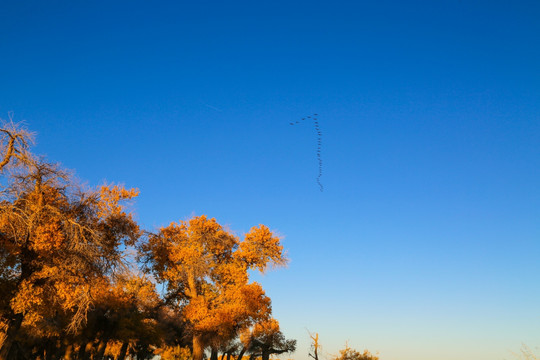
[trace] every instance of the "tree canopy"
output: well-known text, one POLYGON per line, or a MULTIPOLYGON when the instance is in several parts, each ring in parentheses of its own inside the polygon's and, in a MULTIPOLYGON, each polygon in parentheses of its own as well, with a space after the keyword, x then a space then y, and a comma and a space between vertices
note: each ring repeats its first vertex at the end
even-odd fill
MULTIPOLYGON (((241 239, 216 221, 204 215, 173 223, 154 232, 142 230, 129 209, 129 204, 140 194, 137 189, 111 184, 90 188, 80 186, 71 173, 57 165, 31 153, 33 134, 12 122, 0 126, 0 294, 0 360, 37 359, 123 359, 128 358, 149 359, 159 354, 163 359, 184 358, 202 359, 207 348, 214 360, 220 351, 229 358, 240 350, 239 335, 248 330, 258 334, 252 342, 275 350, 282 346, 280 334, 261 331, 268 324, 278 324, 272 317, 271 301, 260 284, 249 280, 249 270, 264 272, 270 267, 281 266, 287 262, 280 239, 264 225, 255 226, 241 239), (128 262, 128 252, 138 250, 138 262, 128 262), (156 289, 157 284, 164 284, 165 291, 161 295, 156 289)), ((261 354, 267 359, 271 351, 264 350, 261 354)))
POLYGON ((199 216, 186 221, 181 221, 160 229, 159 233, 150 236, 148 241, 142 245, 141 250, 148 270, 161 282, 166 284, 168 300, 180 308, 193 333, 193 356, 195 360, 203 359, 203 350, 206 345, 229 341, 237 335, 240 329, 247 327, 258 320, 267 318, 271 312, 271 303, 259 283, 249 283, 248 269, 264 271, 268 266, 285 264, 286 260, 280 240, 263 225, 252 228, 242 241, 218 224, 215 219, 199 216))

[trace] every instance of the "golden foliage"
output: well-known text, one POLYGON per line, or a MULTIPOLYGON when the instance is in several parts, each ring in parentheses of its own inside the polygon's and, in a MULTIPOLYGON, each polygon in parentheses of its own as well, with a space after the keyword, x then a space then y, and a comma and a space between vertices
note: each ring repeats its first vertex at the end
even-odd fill
POLYGON ((15 323, 14 328, 22 327, 42 336, 58 334, 66 328, 73 333, 83 325, 93 300, 91 291, 99 281, 121 266, 122 260, 119 247, 121 243, 132 244, 138 237, 140 232, 130 213, 126 213, 123 202, 137 195, 137 190, 127 190, 120 186, 103 187, 98 191, 81 191, 69 176, 57 166, 40 161, 30 161, 14 175, 7 178, 8 186, 0 195, 0 292, 4 295, 0 305, 0 318, 13 319, 19 314, 23 320, 15 323))
POLYGON ((363 351, 365 352, 361 353, 356 350, 351 348, 347 345, 346 346, 346 347, 340 351, 339 355, 334 358, 334 360, 379 360, 379 357, 370 353, 367 349, 363 351))
POLYGON ((65 240, 65 236, 62 230, 61 223, 57 220, 53 220, 52 222, 48 223, 41 224, 36 227, 35 234, 33 240, 33 242, 30 247, 33 250, 37 252, 42 252, 49 253, 60 248, 64 244, 65 240))
POLYGON ((27 150, 33 136, 25 130, 12 124, 0 129, 0 259, 0 359, 4 359, 13 341, 18 341, 32 351, 24 355, 29 358, 49 357, 48 348, 61 348, 95 358, 104 355, 121 357, 130 352, 143 358, 154 352, 164 359, 187 359, 195 356, 199 360, 206 345, 231 351, 238 334, 251 328, 250 337, 281 336, 278 322, 271 318, 271 301, 259 283, 249 281, 249 270, 266 271, 269 267, 285 265, 287 261, 280 238, 263 225, 253 227, 242 239, 224 228, 213 218, 199 216, 161 228, 157 234, 146 234, 147 242, 139 245, 140 258, 156 280, 130 273, 124 263, 127 248, 135 246, 143 233, 127 207, 140 191, 109 183, 95 189, 81 189, 67 172, 55 165, 36 158, 27 150), (165 300, 157 293, 154 281, 164 284, 166 288, 165 300), (193 355, 185 345, 186 333, 193 338, 193 355))
POLYGON ((109 216, 123 216, 127 215, 124 210, 125 210, 122 202, 133 199, 139 195, 139 190, 134 188, 130 189, 126 189, 122 186, 116 185, 104 185, 99 188, 100 201, 98 205, 98 216, 101 218, 105 218, 109 216))
POLYGON ((158 354, 162 360, 191 360, 192 356, 191 351, 188 347, 183 347, 179 345, 174 346, 167 346, 162 349, 158 354))
POLYGON ((161 228, 159 233, 150 237, 148 243, 142 246, 145 261, 158 280, 167 284, 168 298, 174 300, 183 310, 183 315, 197 334, 214 334, 224 339, 234 337, 238 331, 254 322, 268 317, 271 312, 271 303, 259 283, 249 283, 248 269, 256 268, 262 271, 266 268, 268 263, 283 264, 285 260, 279 240, 264 226, 254 227, 241 242, 235 235, 227 231, 213 218, 209 219, 204 215, 161 228))
POLYGON ((280 243, 280 238, 273 235, 269 228, 264 225, 260 225, 257 227, 252 227, 249 233, 245 235, 245 239, 240 245, 240 250, 237 256, 245 261, 249 267, 255 268, 262 272, 266 270, 269 265, 285 265, 287 260, 283 253, 283 247, 280 243))

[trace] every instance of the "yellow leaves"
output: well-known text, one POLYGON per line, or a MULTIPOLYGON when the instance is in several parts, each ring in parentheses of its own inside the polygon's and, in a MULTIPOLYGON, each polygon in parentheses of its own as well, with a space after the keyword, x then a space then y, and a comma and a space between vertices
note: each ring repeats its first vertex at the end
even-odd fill
POLYGON ((264 225, 260 225, 257 227, 252 227, 249 233, 245 234, 245 240, 240 243, 240 250, 237 256, 248 264, 249 268, 255 268, 262 272, 263 272, 267 269, 268 265, 273 265, 277 266, 286 264, 287 260, 283 252, 283 247, 280 242, 280 238, 276 236, 264 225))
POLYGON ((80 280, 76 281, 75 279, 64 279, 64 281, 59 281, 54 284, 54 287, 56 291, 55 298, 58 302, 61 308, 65 311, 76 311, 79 306, 81 306, 81 300, 85 299, 90 297, 90 289, 89 285, 80 280))
POLYGON ((98 211, 98 216, 104 218, 108 216, 115 215, 124 215, 124 207, 121 203, 127 200, 131 200, 139 195, 139 190, 134 188, 130 189, 126 189, 122 186, 116 185, 104 185, 99 188, 100 201, 98 205, 99 213, 98 211))
POLYGON ((96 204, 100 227, 102 244, 110 248, 108 252, 111 252, 123 241, 125 245, 133 246, 141 234, 139 227, 133 219, 132 213, 126 213, 126 202, 138 196, 139 192, 137 189, 126 189, 122 186, 116 185, 104 185, 99 188, 99 198, 96 204))
POLYGON ((123 343, 119 341, 109 341, 105 352, 104 355, 109 356, 110 356, 115 359, 120 355, 122 348, 123 343))
POLYGON ((207 330, 209 326, 208 325, 211 321, 209 314, 209 305, 206 298, 199 296, 192 299, 191 300, 188 305, 184 307, 183 313, 186 319, 188 319, 191 323, 196 324, 197 330, 207 330))
POLYGON ((118 283, 115 287, 117 294, 119 293, 128 295, 132 303, 136 303, 140 311, 142 307, 151 308, 157 306, 160 301, 159 297, 156 291, 155 286, 151 281, 146 278, 133 275, 134 276, 128 276, 118 283))
POLYGON ((161 228, 159 234, 150 237, 148 243, 141 248, 156 277, 167 284, 169 294, 175 296, 179 303, 183 304, 183 315, 197 333, 211 333, 226 339, 233 337, 239 329, 250 326, 253 322, 266 320, 271 312, 271 302, 258 283, 249 283, 248 268, 257 268, 263 271, 270 264, 282 264, 286 263, 279 237, 273 235, 269 229, 263 225, 251 229, 244 241, 240 242, 236 236, 226 230, 213 218, 209 219, 204 215, 161 228))
MULTIPOLYGON (((176 263, 180 262, 194 266, 203 260, 208 261, 219 261, 220 258, 230 253, 237 244, 237 238, 227 232, 218 224, 214 218, 208 219, 205 215, 193 218, 188 221, 182 221, 178 223, 172 223, 167 227, 161 229, 160 232, 163 237, 168 240, 171 260, 176 263)), ((212 267, 213 263, 208 266, 212 267)))
POLYGON ((266 352, 266 357, 268 360, 268 355, 273 354, 277 354, 296 351, 296 340, 291 339, 287 340, 284 335, 280 330, 279 323, 276 319, 268 318, 255 324, 252 330, 252 340, 256 350, 262 352, 264 358, 266 352))
POLYGON ((20 284, 19 289, 15 296, 11 300, 10 304, 14 313, 21 313, 25 315, 25 322, 31 324, 35 324, 43 319, 45 302, 44 301, 44 288, 36 286, 30 281, 26 280, 20 284))
POLYGON ((45 266, 30 277, 21 282, 10 302, 10 307, 14 313, 22 313, 24 317, 23 325, 42 335, 57 333, 60 329, 57 326, 57 321, 49 321, 63 314, 77 313, 87 308, 90 304, 89 291, 89 286, 85 284, 79 279, 67 276, 62 276, 62 269, 54 266, 45 266))
POLYGON ((345 349, 339 351, 341 353, 332 360, 379 360, 379 356, 371 354, 368 350, 364 350, 363 354, 356 350, 351 348, 347 345, 346 344, 345 349))
POLYGON ((279 323, 276 319, 272 318, 265 320, 258 323, 254 326, 253 332, 253 336, 258 337, 266 337, 275 335, 279 333, 280 332, 280 328, 279 323))
POLYGON ((258 283, 251 284, 240 284, 235 287, 222 288, 220 293, 212 293, 212 296, 199 296, 190 300, 189 304, 184 307, 183 315, 194 327, 197 331, 210 332, 214 332, 220 334, 226 334, 231 332, 236 328, 248 324, 252 321, 258 319, 265 319, 271 313, 271 302, 258 283))
POLYGON ((62 230, 62 224, 58 221, 51 221, 43 224, 37 227, 34 234, 33 241, 31 247, 34 251, 41 252, 50 252, 59 249, 64 243, 66 239, 64 234, 62 230))
MULTIPOLYGON (((128 343, 131 348, 161 343, 166 326, 183 335, 185 322, 204 342, 216 336, 225 342, 234 338, 239 331, 259 322, 260 331, 280 331, 277 322, 266 322, 271 314, 271 303, 259 283, 249 283, 249 269, 265 270, 269 265, 283 265, 286 261, 280 241, 265 225, 252 228, 243 241, 213 219, 202 215, 161 228, 158 235, 148 235, 148 242, 141 247, 142 259, 151 267, 158 282, 165 283, 173 305, 169 308, 175 321, 161 321, 165 306, 150 279, 122 272, 123 258, 129 258, 125 247, 133 246, 142 234, 128 209, 129 201, 138 196, 139 190, 111 184, 87 192, 79 188, 68 174, 56 165, 29 157, 22 157, 23 143, 17 144, 0 134, 0 170, 15 159, 27 161, 26 167, 20 167, 15 175, 1 180, 7 186, 0 193, 0 270, 2 274, 0 293, 0 320, 13 317, 12 313, 23 314, 23 331, 16 335, 29 334, 37 337, 59 337, 69 333, 71 338, 102 337, 105 332, 114 340, 109 349, 115 356, 126 350, 128 343)), ((189 349, 175 347, 162 353, 162 357, 186 359, 191 356, 189 349)), ((0 336, 7 325, 0 322, 0 336)), ((14 137, 4 131, 5 136, 14 137)))
POLYGON ((159 355, 162 360, 191 360, 192 358, 191 350, 187 347, 182 347, 179 345, 175 346, 165 346, 163 350, 156 354, 159 355))
POLYGON ((264 291, 261 286, 257 283, 252 283, 242 287, 241 291, 242 301, 242 306, 250 313, 253 318, 263 318, 271 313, 271 302, 270 298, 266 296, 264 291))
POLYGON ((40 287, 36 287, 31 281, 25 280, 20 284, 19 289, 16 295, 11 301, 11 306, 15 313, 25 313, 34 307, 39 306, 43 304, 43 289, 40 287))
MULTIPOLYGON (((211 276, 215 269, 231 260, 231 255, 237 245, 237 240, 235 236, 227 232, 213 219, 208 219, 203 216, 193 218, 188 221, 182 221, 178 223, 172 223, 167 227, 161 228, 159 235, 150 237, 148 244, 143 246, 143 250, 151 260, 153 268, 158 278, 175 283, 181 283, 190 287, 195 286, 194 279, 190 286, 188 278, 202 278, 206 276, 211 276)), ((196 293, 195 289, 189 289, 196 293)))

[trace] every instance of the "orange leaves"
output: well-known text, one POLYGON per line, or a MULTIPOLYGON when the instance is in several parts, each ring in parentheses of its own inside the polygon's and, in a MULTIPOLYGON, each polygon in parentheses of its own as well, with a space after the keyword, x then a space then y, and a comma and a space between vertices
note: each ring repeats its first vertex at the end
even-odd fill
POLYGON ((247 263, 250 268, 255 268, 262 272, 266 270, 269 265, 273 265, 277 266, 286 264, 287 260, 283 252, 283 247, 280 243, 279 237, 273 235, 271 231, 264 225, 260 225, 257 227, 252 227, 249 233, 245 235, 245 239, 240 245, 240 250, 237 256, 247 263))
POLYGON ((200 296, 192 299, 184 308, 183 313, 186 318, 190 320, 190 322, 194 323, 197 330, 212 330, 212 327, 207 325, 212 322, 209 315, 209 304, 206 298, 200 296))
POLYGON ((270 337, 275 335, 279 333, 280 332, 280 328, 279 323, 276 319, 272 318, 265 320, 258 323, 254 326, 253 331, 253 336, 258 337, 270 337))
POLYGON ((140 230, 131 213, 126 212, 126 202, 138 196, 139 192, 137 189, 127 189, 119 185, 102 185, 99 189, 97 204, 96 204, 102 243, 107 247, 110 252, 119 245, 121 240, 126 245, 132 246, 140 235, 140 230))
POLYGON ((157 236, 151 236, 147 245, 143 245, 142 250, 146 255, 157 277, 166 281, 173 282, 170 286, 180 286, 187 285, 189 291, 194 294, 198 293, 198 286, 195 279, 200 279, 206 276, 212 276, 216 269, 223 264, 230 262, 232 251, 237 247, 237 240, 233 235, 228 233, 213 219, 208 219, 202 216, 172 224, 167 227, 162 228, 157 236))
POLYGON ((201 268, 203 263, 207 263, 206 268, 212 268, 218 262, 228 257, 231 252, 237 245, 237 238, 227 232, 218 224, 214 218, 207 219, 205 215, 193 218, 188 221, 182 221, 178 223, 174 223, 160 230, 160 235, 168 240, 168 256, 170 261, 174 263, 181 263, 195 270, 201 268))
POLYGON ((256 323, 251 332, 251 337, 247 339, 251 344, 251 351, 260 352, 263 359, 269 359, 269 355, 274 354, 281 354, 289 352, 294 352, 296 348, 296 340, 286 339, 284 335, 280 330, 279 324, 277 320, 272 318, 268 318, 256 323))
POLYGON ((32 309, 43 304, 43 288, 38 287, 34 285, 31 281, 25 280, 20 284, 19 289, 16 295, 11 301, 11 306, 15 313, 28 313, 32 309))
POLYGON ((160 358, 163 360, 191 360, 192 358, 191 350, 187 347, 182 347, 178 345, 176 346, 168 346, 160 352, 159 353, 160 358))
POLYGON ((368 350, 364 350, 363 354, 356 350, 351 348, 347 345, 346 345, 344 349, 340 350, 340 352, 338 356, 334 357, 334 360, 379 360, 379 356, 371 354, 368 350))
POLYGON ((249 283, 248 269, 254 267, 263 270, 270 264, 284 264, 285 260, 279 238, 273 235, 265 225, 254 227, 241 243, 235 235, 227 231, 212 218, 200 216, 162 228, 158 234, 151 236, 148 243, 141 248, 148 266, 159 280, 166 283, 169 296, 182 305, 183 316, 198 334, 215 334, 224 340, 234 337, 240 329, 248 327, 255 322, 267 319, 271 312, 271 301, 258 283, 249 283))
POLYGON ((49 331, 76 331, 85 323, 87 314, 92 304, 91 292, 99 292, 99 279, 105 279, 121 266, 122 258, 120 246, 122 242, 127 245, 134 244, 140 233, 138 225, 126 211, 124 203, 138 195, 138 191, 118 186, 102 186, 98 192, 81 190, 70 177, 56 165, 40 161, 33 162, 19 171, 15 177, 4 179, 10 185, 0 193, 0 238, 1 254, 0 269, 2 273, 0 292, 8 298, 1 301, 0 316, 11 318, 15 314, 25 314, 22 324, 42 333, 49 331))
POLYGON ((34 251, 41 252, 51 252, 60 248, 64 244, 66 239, 64 234, 62 231, 62 224, 58 221, 54 221, 40 225, 36 228, 31 247, 34 251))
POLYGON ((64 277, 63 279, 54 283, 54 287, 55 293, 52 297, 58 302, 61 309, 66 312, 77 311, 78 307, 81 306, 81 299, 85 298, 90 299, 90 293, 91 289, 89 285, 84 283, 83 279, 64 277))
POLYGON ((234 289, 227 289, 214 296, 199 296, 190 300, 189 304, 184 307, 183 315, 193 325, 196 330, 206 332, 228 333, 232 332, 241 325, 247 325, 255 319, 262 319, 268 317, 271 311, 271 302, 259 284, 255 283, 251 284, 243 284, 238 286, 234 289))
MULTIPOLYGON (((5 331, 11 343, 22 334, 51 339, 61 336, 88 338, 90 342, 102 337, 99 342, 114 341, 114 353, 118 355, 136 347, 160 346, 167 325, 173 335, 185 336, 188 330, 194 337, 193 348, 198 360, 202 354, 200 345, 226 343, 236 337, 241 330, 268 320, 271 314, 271 302, 260 285, 249 281, 249 269, 264 270, 273 265, 284 265, 286 261, 280 241, 265 225, 252 228, 242 241, 213 218, 199 216, 164 227, 156 234, 149 234, 146 242, 139 247, 139 257, 153 273, 156 280, 166 286, 165 302, 157 293, 154 284, 149 279, 124 272, 124 259, 142 234, 128 207, 129 201, 138 196, 139 191, 118 185, 105 185, 95 190, 85 190, 78 187, 68 173, 53 164, 27 156, 23 167, 21 156, 16 173, 0 172, 2 186, 6 185, 0 195, 0 334, 11 325, 2 320, 18 317, 18 325, 5 331), (174 317, 166 326, 161 319, 174 317), (168 306, 170 314, 163 312, 168 306)), ((13 163, 13 156, 0 151, 0 162, 6 159, 13 163)), ((174 349, 171 356, 190 356, 184 351, 174 349)))
POLYGON ((257 283, 251 283, 253 284, 248 284, 242 287, 241 292, 242 300, 242 304, 246 311, 250 312, 253 318, 264 318, 270 315, 271 311, 271 302, 270 298, 266 296, 264 291, 261 286, 257 283))
POLYGON ((100 201, 98 205, 99 212, 98 215, 100 217, 105 217, 113 215, 125 215, 124 211, 124 207, 121 203, 127 200, 131 200, 139 195, 139 190, 134 188, 130 189, 126 189, 122 186, 116 185, 104 185, 99 188, 100 201))

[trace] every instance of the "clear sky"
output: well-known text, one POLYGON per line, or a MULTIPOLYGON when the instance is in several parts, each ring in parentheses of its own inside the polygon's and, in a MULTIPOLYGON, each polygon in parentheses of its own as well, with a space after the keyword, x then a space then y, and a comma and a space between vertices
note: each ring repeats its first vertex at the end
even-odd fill
POLYGON ((298 339, 298 351, 291 357, 306 360, 309 343, 306 329, 318 333, 326 354, 333 354, 347 342, 354 348, 380 352, 381 360, 510 360, 523 342, 540 347, 540 2, 536 1, 157 1, 2 1, 0 5, 0 117, 6 119, 10 111, 37 133, 37 151, 73 170, 91 185, 113 180, 142 190, 134 209, 140 222, 149 230, 194 215, 207 214, 241 234, 260 222, 281 233, 291 261, 288 267, 258 278, 273 300, 274 312, 287 336, 298 339), (288 124, 318 112, 322 137, 323 193, 318 189, 317 135, 312 123, 288 124))

